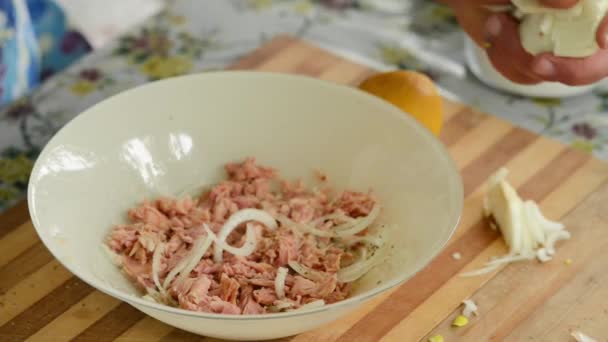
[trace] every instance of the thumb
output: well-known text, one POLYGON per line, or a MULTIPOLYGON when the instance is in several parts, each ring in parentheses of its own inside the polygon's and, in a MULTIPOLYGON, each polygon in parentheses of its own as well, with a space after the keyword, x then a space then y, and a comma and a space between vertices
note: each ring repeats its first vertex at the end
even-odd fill
POLYGON ((499 72, 512 81, 522 84, 534 84, 540 81, 536 75, 531 75, 525 72, 522 68, 531 64, 533 57, 522 46, 519 36, 519 23, 511 16, 507 14, 493 14, 488 20, 485 25, 486 35, 486 52, 493 65, 499 72))
POLYGON ((597 41, 599 46, 603 49, 607 49, 608 47, 608 15, 607 15, 599 26, 596 35, 597 41))

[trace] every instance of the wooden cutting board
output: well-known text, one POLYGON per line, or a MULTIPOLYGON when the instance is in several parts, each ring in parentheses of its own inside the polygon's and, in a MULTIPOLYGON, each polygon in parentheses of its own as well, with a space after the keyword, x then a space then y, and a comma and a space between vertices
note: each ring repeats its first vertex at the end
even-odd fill
MULTIPOLYGON (((425 341, 430 335, 442 334, 446 341, 571 341, 569 331, 579 329, 601 341, 608 339, 608 168, 607 164, 557 143, 460 104, 445 101, 445 126, 441 137, 461 170, 465 186, 466 199, 462 222, 447 248, 428 267, 407 283, 367 305, 351 315, 324 328, 291 338, 285 341, 425 341), (503 165, 511 169, 510 180, 524 197, 538 201, 546 214, 567 224, 574 238, 559 246, 557 258, 543 266, 534 261, 514 264, 487 275, 471 278, 459 277, 460 272, 480 268, 490 257, 505 254, 506 248, 500 237, 488 227, 481 214, 482 185, 488 176, 503 165), (479 305, 479 314, 465 328, 451 328, 451 322, 460 311, 460 302, 472 297, 479 305), (460 261, 451 257, 456 251, 462 255, 460 261)), ((175 329, 146 316, 130 306, 96 291, 73 276, 54 259, 40 242, 28 218, 26 205, 22 204, 0 217, 0 341, 31 340, 58 341, 62 340, 101 341, 117 339, 123 341, 170 341, 211 340, 175 329)), ((354 85, 373 71, 290 37, 278 37, 236 64, 231 69, 250 69, 301 74, 341 83, 354 85)))

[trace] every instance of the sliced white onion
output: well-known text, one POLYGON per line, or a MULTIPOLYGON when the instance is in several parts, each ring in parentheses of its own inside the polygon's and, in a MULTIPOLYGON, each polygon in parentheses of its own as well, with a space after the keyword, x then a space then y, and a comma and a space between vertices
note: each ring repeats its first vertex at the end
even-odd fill
POLYGON ((466 316, 464 317, 470 317, 473 313, 476 317, 478 314, 478 308, 476 304, 473 300, 469 299, 462 301, 462 303, 464 306, 462 311, 462 315, 466 316))
POLYGON ((275 292, 277 296, 279 299, 283 299, 285 296, 285 281, 288 273, 288 269, 283 267, 279 267, 277 271, 277 274, 275 278, 275 292))
POLYGON ((220 250, 219 259, 214 259, 215 262, 218 263, 222 262, 223 257, 222 255, 224 250, 234 255, 245 257, 251 255, 255 251, 257 244, 256 232, 254 227, 250 225, 247 225, 246 232, 246 240, 242 247, 235 247, 231 246, 223 240, 219 240, 218 238, 214 238, 215 248, 220 250))
POLYGON ((321 217, 313 221, 313 226, 317 226, 329 220, 340 220, 345 222, 346 223, 351 223, 357 219, 350 217, 343 212, 341 211, 337 211, 339 212, 332 213, 321 217))
POLYGON ((338 281, 346 283, 352 282, 360 278, 366 274, 372 268, 378 264, 381 260, 385 253, 383 253, 384 248, 379 248, 370 258, 361 258, 362 260, 356 262, 346 267, 339 270, 337 274, 338 281))
POLYGON ((271 312, 277 312, 282 311, 282 310, 291 308, 296 305, 293 302, 285 300, 277 300, 276 302, 275 300, 275 305, 268 307, 268 310, 271 312))
POLYGON ((321 230, 310 225, 305 224, 296 222, 283 215, 277 216, 277 218, 281 225, 287 227, 294 229, 299 235, 306 233, 317 236, 322 237, 333 237, 334 233, 330 231, 321 230))
POLYGON ((527 260, 531 260, 535 257, 533 253, 525 253, 527 254, 508 255, 498 258, 496 258, 486 263, 485 265, 488 266, 498 265, 498 266, 515 262, 527 260))
POLYGON ((500 264, 493 264, 495 265, 487 266, 482 268, 467 272, 462 273, 458 276, 465 277, 473 277, 487 274, 492 272, 496 270, 500 267, 500 264))
POLYGON ((147 295, 142 296, 142 299, 155 303, 158 303, 162 304, 164 303, 160 302, 154 298, 154 297, 149 294, 145 294, 147 295))
POLYGON ((314 309, 315 308, 321 307, 325 305, 325 301, 323 300, 317 300, 303 305, 297 309, 296 310, 314 309))
MULTIPOLYGON (((248 221, 256 221, 261 223, 269 229, 274 230, 277 228, 277 222, 271 215, 264 211, 256 209, 243 209, 239 211, 230 216, 230 217, 222 227, 218 233, 214 250, 214 261, 217 263, 222 262, 222 253, 223 249, 227 249, 230 252, 227 247, 234 248, 225 243, 226 238, 229 236, 231 232, 241 224, 248 221)), ((247 233, 248 242, 251 242, 249 238, 249 227, 247 233)), ((255 235, 253 239, 255 242, 255 235)))
POLYGON ((356 235, 370 226, 377 218, 380 213, 380 207, 377 203, 368 215, 362 218, 359 218, 352 222, 347 223, 334 227, 336 232, 336 236, 340 237, 344 237, 356 235))
MULTIPOLYGON (((163 282, 163 289, 167 289, 171 283, 172 280, 184 269, 190 260, 191 258, 191 254, 193 253, 191 253, 185 257, 181 260, 178 263, 169 273, 163 282)), ((206 239, 205 235, 200 237, 201 238, 206 239)))
POLYGON ((289 261, 288 264, 294 271, 304 277, 313 281, 321 281, 324 277, 325 279, 325 274, 319 271, 310 268, 299 263, 295 261, 289 261))
MULTIPOLYGON (((203 236, 199 237, 194 244, 187 261, 183 267, 183 270, 179 271, 181 279, 188 277, 190 273, 196 266, 210 247, 215 237, 215 235, 210 230, 207 224, 203 224, 204 228, 207 234, 203 239, 203 236)), ((167 287, 169 284, 167 282, 167 287)))
POLYGON ((178 263, 169 273, 163 282, 163 286, 165 289, 168 288, 174 278, 180 273, 184 274, 184 277, 188 276, 189 274, 202 258, 207 251, 210 245, 213 240, 213 232, 210 236, 208 230, 206 235, 201 235, 194 241, 193 246, 189 253, 183 258, 178 263), (188 272, 181 272, 190 264, 195 264, 188 272))
POLYGON ((161 293, 161 294, 165 292, 160 282, 159 277, 159 271, 162 253, 163 253, 165 246, 163 243, 159 243, 156 247, 153 254, 152 265, 152 274, 154 283, 158 289, 161 293))
POLYGON ((351 246, 356 244, 359 243, 365 243, 380 247, 384 245, 385 241, 384 237, 380 235, 376 236, 354 236, 346 238, 341 239, 341 241, 345 243, 347 246, 351 246))

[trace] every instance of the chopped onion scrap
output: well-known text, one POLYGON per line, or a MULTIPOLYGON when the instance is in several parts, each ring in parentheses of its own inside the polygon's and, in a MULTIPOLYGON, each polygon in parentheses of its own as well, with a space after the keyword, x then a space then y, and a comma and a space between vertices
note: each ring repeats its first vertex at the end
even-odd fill
POLYGON ((573 331, 571 334, 572 337, 578 342, 596 342, 598 341, 585 334, 580 331, 573 331))
POLYGON ((552 258, 549 254, 546 248, 541 248, 536 251, 536 256, 539 261, 543 263, 550 261, 552 258))
POLYGON ((261 223, 269 229, 274 230, 277 228, 277 222, 272 216, 263 210, 253 209, 243 209, 230 216, 230 217, 222 227, 218 233, 214 249, 214 262, 219 263, 223 261, 222 253, 224 249, 228 250, 230 253, 237 254, 233 252, 244 253, 251 250, 248 254, 243 255, 245 256, 251 254, 255 249, 256 242, 255 233, 252 227, 247 227, 247 242, 243 247, 235 249, 227 244, 225 241, 232 231, 241 224, 248 221, 256 221, 261 223))
POLYGON ((560 240, 569 239, 570 234, 561 223, 551 221, 544 217, 537 203, 533 201, 523 201, 512 186, 505 180, 509 170, 502 168, 490 178, 487 185, 488 190, 484 202, 484 215, 493 217, 509 249, 509 255, 490 261, 482 269, 462 274, 462 276, 474 276, 488 273, 494 271, 501 265, 523 260, 530 260, 537 258, 542 262, 549 262, 555 253, 555 243, 560 240))
POLYGON ((382 248, 376 250, 371 257, 367 258, 366 254, 361 256, 360 260, 348 266, 343 268, 338 271, 338 281, 347 283, 352 282, 360 278, 366 274, 370 270, 380 262, 381 262, 385 255, 384 251, 387 249, 382 248))
POLYGON ((285 281, 288 273, 288 269, 283 267, 279 267, 277 271, 277 274, 275 280, 275 292, 278 298, 281 299, 285 298, 285 281))
POLYGON ((462 311, 462 315, 466 317, 471 317, 472 313, 473 314, 478 317, 478 308, 476 304, 473 300, 469 299, 462 301, 462 303, 464 306, 462 311))

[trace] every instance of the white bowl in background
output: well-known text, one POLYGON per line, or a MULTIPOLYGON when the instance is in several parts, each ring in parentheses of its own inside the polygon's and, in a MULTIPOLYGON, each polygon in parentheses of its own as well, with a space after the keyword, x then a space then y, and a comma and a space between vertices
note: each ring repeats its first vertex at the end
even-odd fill
POLYGON ((484 83, 494 88, 518 95, 543 98, 563 98, 581 95, 591 91, 598 85, 598 83, 582 86, 570 86, 556 82, 545 82, 534 85, 524 85, 515 83, 506 78, 495 69, 484 50, 468 37, 466 37, 465 46, 466 61, 469 68, 476 77, 484 83))
POLYGON ((458 221, 463 203, 462 183, 457 170, 441 143, 413 119, 388 103, 352 88, 303 77, 251 72, 219 72, 176 78, 146 85, 115 96, 92 107, 67 124, 47 145, 36 162, 31 176, 28 197, 32 221, 41 239, 57 259, 78 277, 99 290, 130 304, 160 321, 191 332, 213 337, 245 340, 278 338, 311 330, 347 314, 370 299, 408 279, 431 261, 448 241, 458 221), (254 155, 260 163, 274 167, 288 178, 307 177, 315 167, 324 170, 337 188, 347 187, 365 191, 372 188, 384 207, 382 220, 397 224, 399 228, 387 233, 395 248, 386 262, 372 270, 358 283, 352 296, 341 302, 306 311, 252 316, 237 316, 192 312, 145 301, 102 251, 101 244, 113 225, 125 221, 125 210, 146 198, 175 193, 193 184, 216 182, 223 177, 222 164, 254 155))

